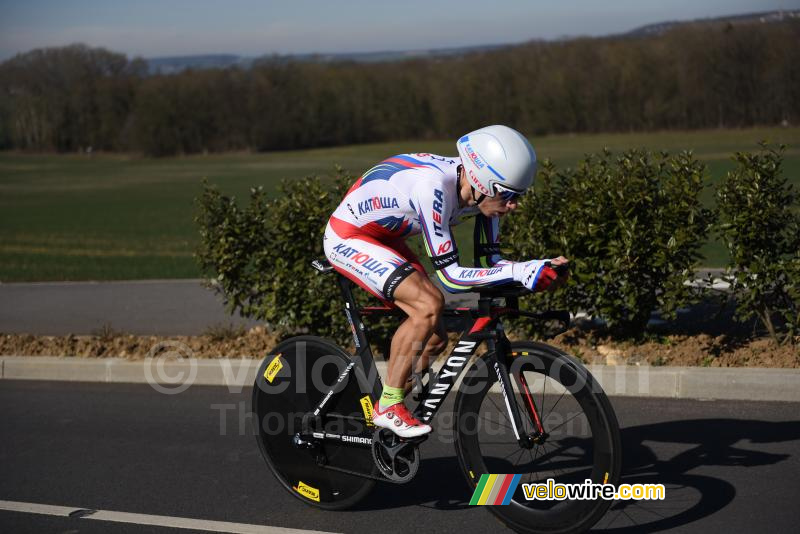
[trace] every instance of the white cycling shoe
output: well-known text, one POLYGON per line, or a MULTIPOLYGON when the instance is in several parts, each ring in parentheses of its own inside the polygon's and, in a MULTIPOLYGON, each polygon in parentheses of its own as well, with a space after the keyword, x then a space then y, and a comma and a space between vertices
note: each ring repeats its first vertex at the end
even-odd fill
POLYGON ((432 426, 423 423, 413 417, 402 402, 393 405, 387 408, 383 411, 379 411, 379 402, 375 402, 372 420, 375 426, 389 429, 400 437, 407 438, 413 438, 432 432, 432 426))

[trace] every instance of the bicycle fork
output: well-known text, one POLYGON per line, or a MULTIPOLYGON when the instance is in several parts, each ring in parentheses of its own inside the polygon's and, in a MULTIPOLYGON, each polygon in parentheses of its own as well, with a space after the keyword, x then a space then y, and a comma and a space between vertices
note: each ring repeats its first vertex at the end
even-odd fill
POLYGON ((497 343, 489 342, 490 350, 495 344, 494 356, 489 362, 498 379, 498 382, 512 429, 520 446, 524 448, 531 449, 534 445, 542 442, 547 436, 545 432, 534 400, 527 382, 521 370, 516 376, 518 383, 518 389, 524 401, 524 406, 534 426, 534 432, 530 434, 524 432, 524 427, 520 413, 520 408, 515 395, 508 366, 510 359, 511 350, 510 343, 502 334, 497 343))
POLYGON ((505 403, 507 414, 519 446, 530 450, 536 444, 540 443, 547 438, 536 404, 525 376, 520 368, 514 376, 524 408, 533 424, 533 433, 526 433, 520 410, 520 406, 514 391, 511 379, 511 373, 508 368, 511 358, 511 345, 504 335, 496 344, 493 361, 490 362, 497 377, 497 381, 500 386, 500 392, 505 403))

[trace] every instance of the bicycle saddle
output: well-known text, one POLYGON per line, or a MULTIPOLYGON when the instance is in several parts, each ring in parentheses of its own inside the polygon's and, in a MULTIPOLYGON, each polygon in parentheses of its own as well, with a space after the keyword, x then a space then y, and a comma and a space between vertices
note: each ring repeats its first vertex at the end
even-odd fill
POLYGON ((324 258, 320 259, 312 260, 311 265, 314 269, 318 271, 318 274, 327 274, 333 272, 333 268, 330 264, 328 260, 324 258))

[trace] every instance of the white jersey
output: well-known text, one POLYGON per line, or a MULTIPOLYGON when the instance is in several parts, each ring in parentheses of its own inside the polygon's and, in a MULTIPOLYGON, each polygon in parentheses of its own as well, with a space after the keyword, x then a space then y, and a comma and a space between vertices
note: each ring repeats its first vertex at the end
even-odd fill
MULTIPOLYGON (((400 244, 406 237, 421 233, 425 247, 442 285, 450 292, 468 291, 474 288, 513 281, 511 262, 499 262, 498 218, 481 216, 478 207, 459 207, 457 169, 461 162, 459 157, 446 157, 424 153, 398 155, 383 161, 369 170, 355 182, 331 217, 325 243, 326 254, 334 267, 341 271, 343 267, 379 296, 390 299, 392 294, 381 285, 390 284, 391 272, 404 262, 415 263, 415 258, 409 258, 407 247, 401 248, 400 244), (476 267, 461 265, 450 227, 475 214, 476 267), (360 243, 346 242, 351 239, 360 239, 360 243), (381 246, 389 251, 381 252, 381 246)), ((390 290, 400 282, 395 278, 390 290)))

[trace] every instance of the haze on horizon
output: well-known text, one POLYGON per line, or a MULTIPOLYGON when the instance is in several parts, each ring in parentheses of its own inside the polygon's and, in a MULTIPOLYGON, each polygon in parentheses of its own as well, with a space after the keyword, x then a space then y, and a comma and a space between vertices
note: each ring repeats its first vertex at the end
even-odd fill
POLYGON ((647 24, 800 8, 800 0, 663 0, 657 4, 632 0, 613 0, 602 5, 592 0, 562 0, 558 2, 514 0, 407 1, 401 4, 365 0, 313 1, 233 0, 223 3, 210 0, 140 0, 134 3, 115 0, 28 0, 22 3, 12 0, 0 0, 0 60, 37 48, 83 43, 134 56, 153 57, 226 53, 248 56, 271 54, 338 53, 414 50, 515 43, 536 39, 552 39, 571 36, 597 36, 625 32, 647 24))

